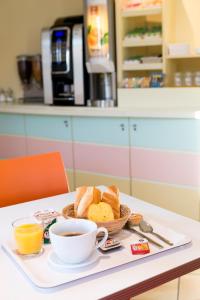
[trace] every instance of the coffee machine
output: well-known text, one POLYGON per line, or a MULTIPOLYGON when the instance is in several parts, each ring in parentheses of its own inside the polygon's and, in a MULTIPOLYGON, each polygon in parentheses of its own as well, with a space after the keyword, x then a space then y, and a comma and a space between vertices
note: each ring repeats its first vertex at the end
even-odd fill
POLYGON ((22 99, 24 103, 28 103, 43 102, 43 89, 41 63, 41 56, 40 54, 30 55, 22 54, 24 55, 19 55, 16 57, 17 61, 17 69, 20 80, 22 85, 23 95, 22 99))
POLYGON ((43 77, 44 93, 44 101, 46 104, 63 105, 72 106, 76 105, 81 106, 86 105, 86 99, 88 99, 88 88, 89 80, 87 71, 85 65, 84 31, 83 28, 83 16, 74 16, 72 17, 60 18, 56 20, 54 24, 51 28, 42 30, 41 40, 42 52, 43 77))
POLYGON ((84 0, 85 29, 86 45, 86 64, 90 80, 90 93, 89 100, 87 104, 91 106, 106 107, 112 107, 117 105, 116 88, 116 66, 115 43, 115 13, 114 0, 84 0))

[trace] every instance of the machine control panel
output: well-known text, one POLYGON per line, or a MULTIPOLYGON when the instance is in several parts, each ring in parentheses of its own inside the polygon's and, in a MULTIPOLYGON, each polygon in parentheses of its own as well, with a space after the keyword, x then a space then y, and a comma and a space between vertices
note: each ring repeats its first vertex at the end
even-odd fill
POLYGON ((51 45, 52 57, 52 73, 60 74, 69 72, 70 68, 70 59, 69 55, 70 55, 69 51, 70 43, 70 28, 66 27, 64 28, 54 28, 52 31, 51 45))

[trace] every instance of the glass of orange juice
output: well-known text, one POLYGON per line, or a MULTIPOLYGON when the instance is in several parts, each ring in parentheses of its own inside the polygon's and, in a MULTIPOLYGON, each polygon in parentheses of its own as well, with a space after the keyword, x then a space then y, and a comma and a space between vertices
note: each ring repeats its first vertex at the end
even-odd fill
POLYGON ((14 236, 16 244, 17 252, 18 253, 22 255, 33 255, 38 254, 41 252, 43 243, 43 227, 42 223, 37 221, 34 217, 28 217, 24 218, 21 218, 16 220, 12 223, 14 231, 14 236))

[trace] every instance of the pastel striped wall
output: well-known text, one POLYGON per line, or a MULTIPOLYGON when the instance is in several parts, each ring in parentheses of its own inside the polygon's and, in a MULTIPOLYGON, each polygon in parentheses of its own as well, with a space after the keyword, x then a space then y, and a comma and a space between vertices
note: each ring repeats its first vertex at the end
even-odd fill
POLYGON ((130 119, 131 157, 131 175, 132 191, 133 195, 146 201, 151 202, 174 211, 195 219, 199 219, 200 215, 199 211, 200 199, 200 141, 199 137, 200 127, 200 120, 184 119, 130 119))
POLYGON ((196 154, 191 153, 167 151, 154 149, 148 149, 132 147, 131 152, 132 159, 131 163, 132 177, 137 179, 141 179, 149 181, 153 181, 164 182, 168 184, 175 184, 175 185, 196 187, 200 186, 200 154, 196 154))
POLYGON ((138 180, 133 180, 133 195, 138 198, 170 210, 188 217, 192 218, 196 220, 200 220, 200 192, 199 188, 190 188, 182 186, 178 186, 170 184, 155 182, 142 181, 138 180))
POLYGON ((4 159, 6 158, 20 156, 24 156, 26 153, 26 141, 24 125, 24 119, 23 115, 19 115, 5 114, 1 113, 3 114, 0 114, 0 159, 4 159))
POLYGON ((26 142, 25 137, 19 136, 11 136, 3 135, 1 136, 0 137, 0 159, 4 159, 13 157, 22 156, 26 155, 26 142))
POLYGON ((200 129, 200 120, 190 119, 163 119, 149 118, 73 117, 29 115, 0 114, 0 158, 7 158, 16 156, 54 151, 61 151, 70 181, 71 190, 80 185, 108 185, 115 184, 125 193, 130 193, 139 198, 193 218, 199 220, 200 214, 200 141, 199 135, 200 129))
POLYGON ((95 185, 106 184, 104 185, 114 184, 118 185, 122 191, 130 194, 130 171, 129 148, 129 137, 128 118, 97 118, 73 117, 73 135, 74 143, 73 147, 74 151, 75 181, 76 186, 82 185, 84 184, 95 185))
POLYGON ((29 155, 42 153, 54 151, 59 151, 61 154, 64 161, 65 167, 69 178, 70 188, 72 191, 74 188, 74 172, 73 153, 71 121, 71 117, 49 116, 29 115, 25 117, 25 125, 27 140, 26 138, 27 148, 27 152, 29 155))
POLYGON ((71 118, 69 117, 51 116, 35 115, 29 115, 25 117, 25 124, 27 140, 27 153, 31 155, 36 154, 54 151, 58 151, 61 153, 65 166, 69 179, 70 189, 73 190, 74 188, 74 173, 73 152, 72 154, 73 145, 72 147, 71 118))

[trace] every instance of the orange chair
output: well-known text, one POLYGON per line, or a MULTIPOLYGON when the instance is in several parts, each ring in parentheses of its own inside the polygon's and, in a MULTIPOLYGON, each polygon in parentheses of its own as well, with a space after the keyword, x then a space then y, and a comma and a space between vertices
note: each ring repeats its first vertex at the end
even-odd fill
POLYGON ((65 171, 63 162, 61 156, 59 152, 53 152, 39 155, 29 156, 4 160, 0 160, 0 207, 2 207, 19 203, 56 195, 69 192, 69 187, 67 177, 65 171))

